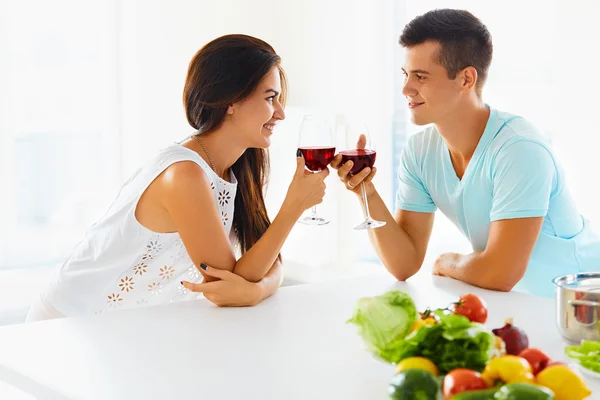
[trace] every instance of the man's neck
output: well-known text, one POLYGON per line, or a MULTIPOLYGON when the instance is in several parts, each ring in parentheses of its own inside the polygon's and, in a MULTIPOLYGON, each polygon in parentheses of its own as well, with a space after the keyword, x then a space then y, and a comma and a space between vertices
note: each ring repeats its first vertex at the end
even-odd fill
POLYGON ((457 174, 460 178, 469 163, 482 136, 489 118, 490 111, 484 103, 480 103, 461 106, 451 113, 443 120, 435 123, 437 131, 440 133, 450 151, 450 155, 457 174))

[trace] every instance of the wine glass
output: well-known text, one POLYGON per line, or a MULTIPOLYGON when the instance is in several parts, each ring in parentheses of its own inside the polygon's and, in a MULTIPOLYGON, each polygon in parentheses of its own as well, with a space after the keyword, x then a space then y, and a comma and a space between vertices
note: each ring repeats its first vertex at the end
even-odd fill
MULTIPOLYGON (((355 175, 367 167, 373 168, 376 158, 376 147, 373 138, 369 133, 368 128, 365 123, 346 118, 342 121, 342 125, 345 130, 346 144, 346 149, 340 152, 342 156, 342 165, 349 161, 353 161, 353 165, 350 171, 350 176, 355 175)), ((370 214, 366 192, 365 183, 361 182, 362 205, 365 218, 364 222, 353 228, 357 230, 372 229, 384 226, 386 222, 372 219, 370 214)))
MULTIPOLYGON (((306 169, 313 172, 318 172, 324 170, 330 163, 335 155, 335 149, 333 135, 327 120, 311 115, 304 115, 301 125, 298 142, 298 149, 304 157, 306 169)), ((309 225, 321 225, 328 224, 330 220, 318 214, 315 206, 312 207, 310 214, 303 217, 298 222, 309 225)))

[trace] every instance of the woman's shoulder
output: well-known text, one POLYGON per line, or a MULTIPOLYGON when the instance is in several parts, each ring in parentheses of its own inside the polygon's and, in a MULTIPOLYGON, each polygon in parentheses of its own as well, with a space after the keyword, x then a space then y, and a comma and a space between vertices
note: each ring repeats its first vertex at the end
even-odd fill
POLYGON ((197 152, 179 143, 174 143, 160 150, 155 160, 155 161, 162 170, 166 169, 177 163, 181 162, 190 161, 184 164, 195 164, 198 166, 208 174, 211 170, 210 166, 202 159, 197 152))
POLYGON ((230 170, 230 176, 231 182, 226 181, 219 177, 202 157, 195 151, 178 143, 176 143, 161 150, 156 162, 158 166, 157 171, 156 178, 152 184, 153 187, 160 186, 160 191, 170 195, 176 193, 191 195, 194 193, 198 194, 198 190, 202 192, 207 191, 215 194, 215 191, 222 191, 230 193, 235 193, 237 188, 237 179, 230 170))
POLYGON ((150 168, 155 170, 156 178, 167 176, 171 178, 176 178, 180 180, 187 180, 191 179, 197 181, 198 177, 202 177, 202 179, 214 184, 216 176, 211 168, 199 154, 193 150, 179 143, 175 143, 160 150, 156 157, 151 162, 150 168))
POLYGON ((209 184, 212 180, 210 175, 196 162, 192 160, 180 160, 177 162, 173 163, 166 167, 161 175, 163 181, 168 182, 178 183, 186 185, 203 182, 208 182, 209 184))
POLYGON ((158 168, 160 172, 155 182, 169 190, 177 188, 192 189, 199 186, 204 187, 213 185, 214 178, 212 170, 200 156, 194 151, 180 144, 176 143, 161 150, 157 158, 158 168))

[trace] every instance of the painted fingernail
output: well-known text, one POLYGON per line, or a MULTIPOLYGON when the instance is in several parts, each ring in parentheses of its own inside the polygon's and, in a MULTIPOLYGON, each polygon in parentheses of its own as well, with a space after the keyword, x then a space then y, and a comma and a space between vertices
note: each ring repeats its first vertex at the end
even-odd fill
POLYGON ((180 284, 183 285, 184 285, 183 281, 180 281, 180 284))
POLYGON ((298 149, 296 153, 297 157, 301 157, 302 155, 301 151, 298 149))
POLYGON ((208 269, 207 268, 207 265, 206 265, 202 263, 201 262, 200 267, 204 270, 208 269))

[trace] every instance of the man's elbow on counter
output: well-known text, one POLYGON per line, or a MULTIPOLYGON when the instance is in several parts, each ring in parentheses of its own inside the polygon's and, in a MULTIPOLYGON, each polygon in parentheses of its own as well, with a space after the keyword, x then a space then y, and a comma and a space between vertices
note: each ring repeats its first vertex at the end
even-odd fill
POLYGON ((493 290, 501 292, 508 292, 512 291, 514 287, 518 282, 514 282, 505 280, 500 280, 496 279, 492 281, 489 284, 481 285, 481 287, 486 289, 493 290))
POLYGON ((397 265, 385 265, 388 271, 399 281, 405 281, 414 275, 419 269, 419 267, 408 267, 404 265, 403 266, 397 265))

